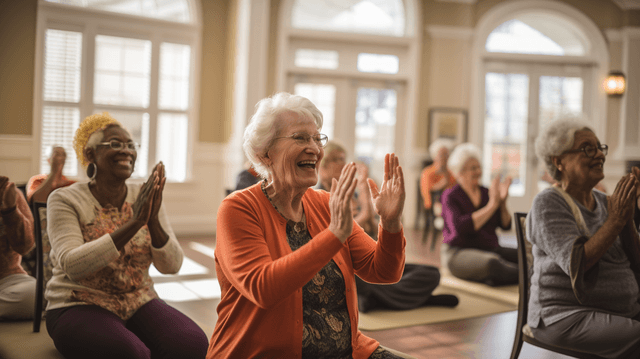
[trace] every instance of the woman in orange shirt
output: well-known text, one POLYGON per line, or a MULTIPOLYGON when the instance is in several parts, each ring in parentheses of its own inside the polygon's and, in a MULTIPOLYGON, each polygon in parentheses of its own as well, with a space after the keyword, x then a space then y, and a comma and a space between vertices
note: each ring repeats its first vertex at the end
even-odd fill
POLYGON ((405 196, 403 173, 397 157, 392 154, 386 156, 384 180, 379 190, 372 180, 368 181, 374 207, 381 220, 377 242, 372 239, 354 222, 351 210, 351 200, 357 184, 355 163, 346 165, 339 180, 333 180, 330 193, 311 189, 318 181, 318 167, 323 156, 327 137, 319 132, 322 126, 322 114, 307 98, 283 93, 261 100, 244 134, 244 152, 264 181, 230 195, 222 203, 217 216, 216 271, 223 295, 217 309, 218 318, 206 358, 400 358, 391 351, 381 347, 377 341, 366 337, 358 330, 357 294, 354 279, 354 272, 369 282, 391 283, 399 281, 403 271, 405 241, 401 220, 405 196))

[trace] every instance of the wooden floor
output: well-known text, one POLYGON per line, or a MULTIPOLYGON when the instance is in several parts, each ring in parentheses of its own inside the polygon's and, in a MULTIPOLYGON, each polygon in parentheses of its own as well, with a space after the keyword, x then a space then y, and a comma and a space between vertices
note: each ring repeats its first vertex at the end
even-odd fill
MULTIPOLYGON (((491 316, 438 324, 426 325, 379 331, 363 331, 364 334, 377 340, 383 345, 411 355, 417 358, 510 358, 516 323, 516 311, 491 316)), ((215 267, 212 255, 215 244, 214 238, 182 238, 180 241, 187 257, 194 261, 196 269, 189 273, 176 276, 163 276, 155 277, 156 286, 171 285, 177 282, 183 283, 189 288, 192 283, 215 279, 215 267)), ((191 299, 187 296, 179 301, 166 300, 171 304, 195 320, 204 328, 207 335, 211 337, 217 316, 215 309, 220 299, 206 299, 215 294, 201 294, 202 299, 191 299)), ((441 238, 437 238, 435 251, 431 251, 431 243, 422 243, 422 232, 406 228, 407 245, 406 256, 407 263, 419 263, 440 266, 439 245, 441 238)), ((558 354, 552 353, 524 343, 520 356, 521 359, 570 358, 558 354)), ((501 244, 515 247, 515 240, 509 233, 501 237, 501 244)), ((173 294, 176 287, 170 287, 173 294)))

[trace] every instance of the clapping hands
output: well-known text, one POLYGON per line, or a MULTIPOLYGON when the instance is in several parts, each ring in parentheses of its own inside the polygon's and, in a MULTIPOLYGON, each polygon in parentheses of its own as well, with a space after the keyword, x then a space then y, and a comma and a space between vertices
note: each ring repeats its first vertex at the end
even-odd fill
POLYGON ((509 188, 512 182, 512 178, 508 175, 501 183, 500 176, 496 176, 493 180, 489 189, 489 195, 490 199, 494 200, 498 204, 504 204, 508 197, 509 192, 509 188))
POLYGON ((371 193, 373 205, 376 212, 380 217, 382 226, 387 232, 396 233, 402 229, 401 218, 404 206, 405 196, 405 190, 403 173, 398 157, 393 154, 388 154, 385 156, 384 175, 384 179, 379 190, 373 179, 368 179, 369 187, 371 193))

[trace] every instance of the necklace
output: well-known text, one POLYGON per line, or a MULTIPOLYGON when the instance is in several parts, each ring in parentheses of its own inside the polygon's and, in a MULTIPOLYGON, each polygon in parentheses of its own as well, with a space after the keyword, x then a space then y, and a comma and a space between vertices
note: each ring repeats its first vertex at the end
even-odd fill
POLYGON ((306 219, 305 215, 303 210, 303 212, 302 217, 300 222, 293 221, 282 214, 269 196, 266 190, 266 185, 267 183, 266 178, 261 184, 261 189, 264 194, 267 198, 276 211, 285 219, 292 224, 292 226, 295 232, 298 233, 306 229, 306 219))

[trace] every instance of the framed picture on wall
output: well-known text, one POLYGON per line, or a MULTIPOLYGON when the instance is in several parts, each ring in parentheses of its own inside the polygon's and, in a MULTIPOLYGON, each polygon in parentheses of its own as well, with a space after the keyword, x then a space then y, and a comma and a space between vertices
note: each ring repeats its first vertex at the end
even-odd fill
POLYGON ((433 143, 438 138, 448 138, 452 140, 457 144, 465 142, 467 139, 467 111, 463 109, 453 108, 446 108, 432 108, 429 112, 429 144, 433 143))

